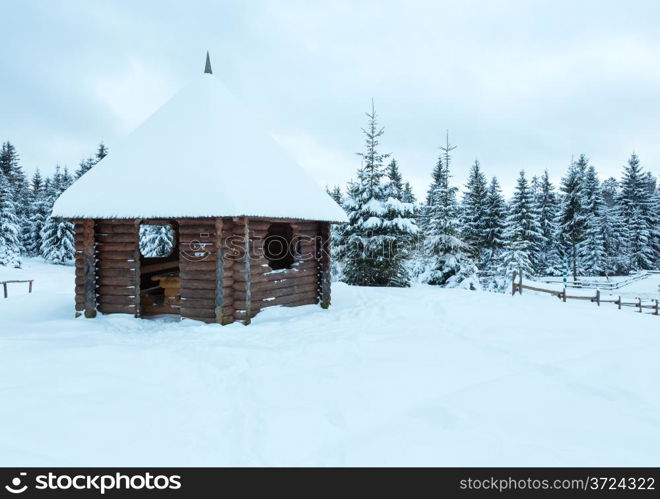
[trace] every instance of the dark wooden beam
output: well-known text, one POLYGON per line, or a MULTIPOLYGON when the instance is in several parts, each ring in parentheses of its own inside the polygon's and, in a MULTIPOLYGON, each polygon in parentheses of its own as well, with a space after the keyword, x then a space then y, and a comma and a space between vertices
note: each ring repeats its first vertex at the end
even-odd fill
POLYGON ((92 318, 96 317, 96 272, 94 231, 95 223, 93 219, 86 219, 82 221, 83 227, 83 249, 82 253, 84 278, 84 314, 86 318, 92 318))
POLYGON ((224 242, 222 237, 223 229, 223 223, 222 218, 217 218, 215 226, 216 230, 215 239, 216 237, 216 256, 215 269, 216 273, 215 278, 215 310, 216 322, 222 325, 225 325, 229 323, 223 315, 224 297, 224 242))
POLYGON ((322 222, 318 224, 320 228, 319 234, 320 238, 320 254, 318 255, 319 261, 319 296, 321 307, 325 309, 329 308, 331 300, 331 276, 330 243, 330 223, 322 222))

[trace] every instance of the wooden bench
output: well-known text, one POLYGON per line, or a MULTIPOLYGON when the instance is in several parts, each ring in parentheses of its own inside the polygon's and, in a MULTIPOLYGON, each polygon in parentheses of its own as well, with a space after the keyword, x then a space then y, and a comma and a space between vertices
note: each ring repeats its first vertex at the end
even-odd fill
POLYGON ((29 285, 28 290, 30 294, 32 291, 33 285, 33 281, 35 280, 9 280, 5 281, 2 281, 3 288, 4 294, 4 298, 8 298, 8 284, 13 283, 25 283, 25 282, 29 283, 29 285))

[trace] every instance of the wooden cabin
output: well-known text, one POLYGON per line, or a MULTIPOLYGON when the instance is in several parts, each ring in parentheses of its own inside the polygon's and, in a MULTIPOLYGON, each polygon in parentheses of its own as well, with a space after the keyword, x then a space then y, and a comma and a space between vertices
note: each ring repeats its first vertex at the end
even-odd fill
POLYGON ((330 223, 346 221, 343 210, 298 166, 266 132, 257 132, 256 121, 211 73, 208 57, 205 73, 160 108, 98 164, 73 184, 58 200, 52 214, 75 222, 75 314, 93 318, 97 314, 126 313, 140 317, 167 313, 198 320, 226 324, 241 320, 246 324, 265 307, 319 304, 326 309, 330 303, 330 223), (156 257, 140 253, 140 228, 150 224, 170 226, 175 243, 170 253, 156 257))

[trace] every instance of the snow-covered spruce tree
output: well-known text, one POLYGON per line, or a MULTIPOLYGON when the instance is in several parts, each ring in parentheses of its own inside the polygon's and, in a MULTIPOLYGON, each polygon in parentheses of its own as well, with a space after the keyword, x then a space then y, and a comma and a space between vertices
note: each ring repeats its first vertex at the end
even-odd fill
POLYGON ((141 225, 139 230, 140 234, 140 251, 143 256, 148 258, 155 257, 163 257, 168 255, 172 252, 174 245, 174 233, 169 225, 141 225))
POLYGON ((31 199, 30 216, 28 222, 28 234, 26 238, 25 249, 29 256, 36 256, 40 254, 41 240, 41 231, 49 214, 51 209, 50 202, 47 196, 45 184, 38 168, 31 179, 31 199))
POLYGON ((417 203, 417 200, 414 194, 411 186, 409 182, 405 182, 403 187, 403 191, 401 200, 406 203, 410 203, 415 204, 417 203))
POLYGON ((504 242, 503 236, 507 214, 507 207, 501 192, 501 189, 496 177, 492 177, 486 196, 485 226, 486 230, 486 238, 482 270, 487 274, 494 274, 497 270, 497 265, 504 242))
POLYGON ((522 272, 524 276, 532 277, 536 275, 540 252, 544 240, 539 219, 538 208, 523 169, 519 175, 513 197, 510 203, 503 236, 504 240, 504 247, 501 260, 500 273, 505 279, 510 279, 514 271, 522 272))
POLYGON ((449 184, 450 151, 454 148, 448 144, 441 149, 445 157, 439 159, 432 173, 433 180, 427 198, 424 248, 425 254, 431 261, 430 269, 424 281, 429 284, 450 287, 463 287, 473 289, 478 288, 477 268, 469 253, 469 248, 460 237, 459 218, 459 206, 456 198, 458 189, 449 184))
POLYGON ((538 181, 538 187, 535 197, 539 215, 539 222, 543 239, 539 252, 538 273, 542 275, 550 275, 557 276, 562 274, 563 270, 558 244, 558 228, 557 223, 558 199, 554 187, 550 181, 547 169, 538 181))
POLYGON ((470 170, 465 192, 463 197, 461 233, 462 240, 468 246, 470 254, 482 271, 488 255, 487 248, 488 237, 487 216, 487 186, 486 179, 480 167, 479 161, 476 159, 470 170))
POLYGON ((21 263, 19 258, 21 249, 19 220, 16 216, 16 211, 13 199, 13 193, 7 176, 0 169, 0 265, 15 267, 20 267, 21 263))
POLYGON ((620 190, 617 197, 618 239, 622 244, 621 252, 623 257, 623 271, 635 271, 653 269, 656 259, 655 251, 653 245, 654 219, 651 210, 651 196, 648 179, 643 173, 638 156, 633 153, 624 169, 623 177, 620 183, 620 190))
POLYGON ((582 269, 588 275, 596 275, 607 274, 610 267, 605 249, 605 219, 607 215, 607 209, 603 198, 599 180, 594 166, 590 165, 587 169, 582 186, 582 204, 585 218, 584 233, 584 238, 578 245, 578 251, 582 269))
POLYGON ((562 258, 569 263, 574 280, 583 273, 579 263, 578 247, 584 238, 585 226, 585 216, 583 206, 582 182, 588 166, 588 160, 583 153, 577 161, 571 162, 567 174, 562 180, 561 187, 562 194, 557 220, 559 228, 559 241, 562 258))
POLYGON ((48 201, 48 216, 40 232, 41 240, 40 253, 46 261, 58 264, 65 264, 71 262, 75 254, 74 237, 74 227, 72 223, 62 219, 50 217, 52 207, 56 200, 63 191, 71 185, 73 179, 66 168, 62 171, 57 165, 55 173, 49 183, 45 194, 48 201))
POLYGON ((397 214, 400 210, 400 201, 390 202, 383 182, 384 170, 383 161, 390 155, 378 153, 379 138, 384 134, 384 129, 378 126, 376 113, 372 103, 371 113, 367 113, 368 125, 363 131, 365 138, 365 152, 359 153, 364 164, 358 171, 358 180, 349 185, 345 207, 349 221, 344 228, 344 240, 339 252, 344 265, 344 281, 353 285, 378 286, 408 286, 408 278, 404 264, 405 254, 400 251, 398 239, 400 235, 396 218, 404 218, 397 214))
MULTIPOLYGON (((331 224, 331 271, 332 279, 336 281, 343 281, 343 265, 340 258, 340 250, 344 236, 344 224, 331 224)), ((335 186, 331 189, 326 186, 326 191, 331 198, 341 207, 344 209, 344 201, 342 192, 340 186, 335 186)))
POLYGON ((656 256, 655 269, 660 270, 660 197, 660 187, 657 187, 652 198, 651 207, 651 212, 655 214, 653 218, 654 222, 652 229, 652 238, 654 251, 656 256))
POLYGON ((15 210, 15 214, 19 222, 19 241, 21 253, 25 253, 25 246, 28 230, 27 222, 30 216, 31 196, 27 180, 19 162, 19 156, 14 146, 9 142, 4 142, 0 148, 0 169, 9 183, 10 189, 15 210))
POLYGON ((80 162, 79 167, 75 174, 75 179, 79 178, 88 171, 107 155, 108 151, 107 147, 102 143, 100 143, 97 149, 95 156, 90 158, 85 159, 80 162))

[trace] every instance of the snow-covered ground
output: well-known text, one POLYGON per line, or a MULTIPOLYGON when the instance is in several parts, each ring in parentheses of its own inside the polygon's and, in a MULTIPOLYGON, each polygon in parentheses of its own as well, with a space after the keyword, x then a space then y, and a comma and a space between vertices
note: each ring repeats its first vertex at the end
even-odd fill
POLYGON ((335 284, 330 311, 313 306, 265 311, 249 327, 205 325, 192 321, 142 320, 116 315, 93 319, 73 318, 73 269, 27 260, 24 271, 0 268, 0 280, 19 277, 37 279, 32 295, 13 284, 8 300, 0 299, 0 466, 109 465, 567 465, 660 465, 660 318, 581 302, 563 303, 549 296, 512 296, 419 286, 411 289, 356 288, 335 284))

